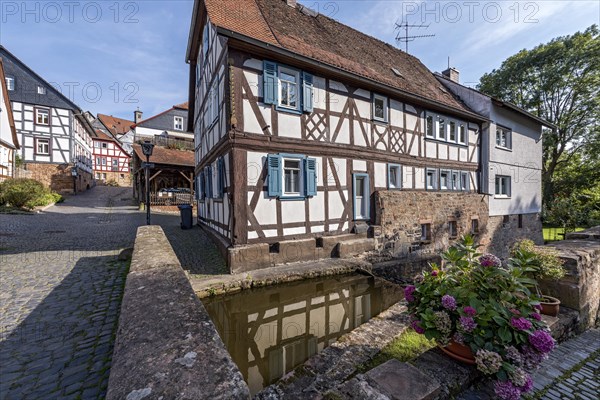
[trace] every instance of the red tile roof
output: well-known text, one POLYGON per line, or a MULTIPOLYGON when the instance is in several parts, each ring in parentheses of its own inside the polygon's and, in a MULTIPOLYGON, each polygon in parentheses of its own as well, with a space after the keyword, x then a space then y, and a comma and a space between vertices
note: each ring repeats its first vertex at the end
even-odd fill
MULTIPOLYGON (((155 164, 172 165, 194 167, 195 161, 194 152, 190 151, 164 148, 166 147, 155 146, 152 154, 150 157, 150 162, 155 164)), ((146 159, 139 144, 134 144, 133 147, 134 152, 140 160, 145 161, 146 159)))
POLYGON ((110 134, 108 134, 99 129, 98 129, 95 130, 96 136, 94 139, 106 140, 113 141, 116 139, 110 134))
POLYGON ((184 109, 184 110, 188 110, 189 108, 188 102, 184 102, 186 103, 177 104, 179 105, 174 105, 173 108, 184 109))
POLYGON ((112 134, 117 135, 122 135, 128 132, 131 128, 131 126, 135 123, 132 121, 112 116, 101 114, 97 114, 98 118, 106 127, 112 134))
POLYGON ((206 8, 211 22, 220 27, 295 53, 337 68, 450 107, 472 113, 472 111, 445 89, 441 85, 424 64, 418 59, 393 46, 338 22, 324 15, 311 16, 301 10, 302 6, 290 7, 282 0, 205 0, 206 8), (400 72, 401 77, 397 76, 391 68, 400 72))

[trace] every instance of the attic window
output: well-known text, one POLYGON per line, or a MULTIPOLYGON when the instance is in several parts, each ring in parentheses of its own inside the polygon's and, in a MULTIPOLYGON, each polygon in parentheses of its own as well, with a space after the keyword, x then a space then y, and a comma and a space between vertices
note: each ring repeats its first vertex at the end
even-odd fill
POLYGON ((39 86, 38 84, 37 89, 37 94, 41 95, 45 95, 46 93, 46 88, 42 86, 39 86))
POLYGON ((15 79, 12 77, 8 77, 8 76, 4 79, 6 80, 7 90, 10 91, 14 91, 15 89, 15 79))
POLYGON ((304 14, 308 16, 315 17, 319 16, 317 11, 307 7, 300 4, 296 4, 298 5, 296 7, 304 14))
POLYGON ((405 77, 401 74, 399 70, 395 68, 391 68, 392 72, 398 77, 403 78, 405 77))

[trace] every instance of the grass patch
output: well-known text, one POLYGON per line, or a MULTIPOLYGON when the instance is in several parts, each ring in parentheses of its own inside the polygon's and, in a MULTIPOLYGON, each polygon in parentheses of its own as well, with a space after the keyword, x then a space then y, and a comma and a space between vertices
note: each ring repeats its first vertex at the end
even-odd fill
POLYGON ((364 373, 389 360, 395 358, 402 362, 406 362, 414 359, 431 348, 435 347, 435 340, 429 340, 423 335, 416 333, 413 329, 408 329, 383 348, 381 352, 368 362, 361 365, 357 368, 357 373, 364 373))
MULTIPOLYGON (((564 238, 564 228, 556 227, 543 227, 543 237, 545 242, 549 242, 563 240, 564 238)), ((586 228, 579 227, 574 229, 577 232, 582 231, 586 228)))

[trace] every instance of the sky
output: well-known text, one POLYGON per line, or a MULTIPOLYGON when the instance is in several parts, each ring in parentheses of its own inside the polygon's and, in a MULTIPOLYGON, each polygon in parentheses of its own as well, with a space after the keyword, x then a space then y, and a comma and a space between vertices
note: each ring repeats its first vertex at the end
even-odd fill
MULTIPOLYGON (((193 0, 103 0, 87 1, 65 0, 46 1, 0 0, 0 43, 40 75, 60 90, 84 110, 132 119, 134 110, 141 109, 146 118, 187 100, 188 68, 185 58, 193 0)), ((600 1, 515 1, 396 1, 392 0, 362 1, 355 0, 319 1, 301 0, 303 4, 354 28, 404 49, 406 44, 396 41, 396 23, 406 22, 427 27, 410 28, 408 35, 436 35, 416 39, 408 44, 408 52, 417 57, 432 71, 443 71, 449 64, 459 70, 461 83, 474 86, 483 74, 499 67, 504 60, 524 48, 529 49, 558 36, 568 35, 600 22, 600 1)))

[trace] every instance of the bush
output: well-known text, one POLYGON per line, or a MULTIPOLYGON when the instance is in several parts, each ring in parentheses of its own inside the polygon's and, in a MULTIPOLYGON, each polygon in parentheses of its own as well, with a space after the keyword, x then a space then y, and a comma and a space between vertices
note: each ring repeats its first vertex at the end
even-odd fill
POLYGON ((21 179, 8 179, 0 184, 0 203, 9 205, 13 207, 32 209, 37 206, 44 206, 56 202, 62 201, 62 196, 51 191, 38 181, 31 179, 19 178, 21 179))
POLYGON ((565 271, 563 267, 564 261, 559 257, 559 253, 556 249, 536 247, 533 241, 525 239, 516 243, 511 250, 511 257, 517 260, 526 260, 531 270, 530 275, 537 280, 545 279, 558 280, 565 276, 565 271))

